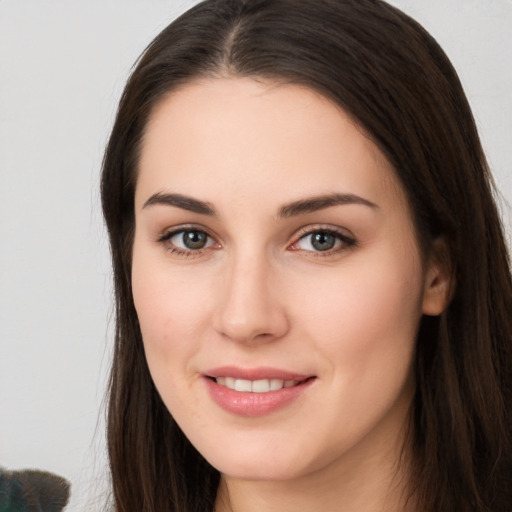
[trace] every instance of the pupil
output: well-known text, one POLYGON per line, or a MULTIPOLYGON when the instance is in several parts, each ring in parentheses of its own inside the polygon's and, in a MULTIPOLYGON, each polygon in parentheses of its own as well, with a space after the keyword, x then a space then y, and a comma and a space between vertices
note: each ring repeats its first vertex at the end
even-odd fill
POLYGON ((317 233, 313 235, 312 245, 315 249, 319 251, 324 251, 329 250, 333 248, 335 244, 335 236, 331 234, 327 233, 317 233))
POLYGON ((206 244, 207 240, 207 236, 205 233, 197 231, 188 231, 183 234, 183 242, 186 247, 190 249, 199 249, 203 248, 206 244))

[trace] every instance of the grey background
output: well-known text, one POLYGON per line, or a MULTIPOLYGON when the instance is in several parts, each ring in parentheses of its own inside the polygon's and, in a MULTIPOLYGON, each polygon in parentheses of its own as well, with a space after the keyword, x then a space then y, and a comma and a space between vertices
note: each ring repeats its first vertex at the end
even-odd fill
MULTIPOLYGON (((66 476, 73 482, 73 496, 68 510, 99 510, 108 484, 105 469, 102 404, 111 345, 112 319, 110 269, 108 248, 100 211, 98 186, 101 157, 120 93, 133 62, 148 43, 169 21, 195 2, 191 0, 45 0, 0 0, 0 464, 11 469, 32 467, 50 470, 66 476)), ((453 61, 468 95, 503 201, 504 222, 510 232, 510 211, 504 201, 512 202, 512 0, 393 0, 393 4, 415 17, 435 36, 453 61)))

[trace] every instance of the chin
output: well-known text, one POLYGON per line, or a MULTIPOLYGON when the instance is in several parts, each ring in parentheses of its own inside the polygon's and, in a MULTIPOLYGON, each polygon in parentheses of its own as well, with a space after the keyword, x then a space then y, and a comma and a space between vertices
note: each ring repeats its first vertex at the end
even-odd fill
POLYGON ((248 461, 224 461, 216 467, 222 475, 232 479, 250 481, 283 481, 292 480, 302 476, 302 472, 298 467, 291 468, 284 464, 267 463, 260 458, 259 459, 248 461))
POLYGON ((244 446, 233 446, 229 449, 221 450, 206 450, 202 452, 208 462, 222 474, 230 478, 251 481, 284 481, 298 478, 321 467, 321 462, 311 460, 303 450, 293 450, 292 454, 283 447, 279 448, 270 443, 265 446, 255 443, 248 443, 244 446))

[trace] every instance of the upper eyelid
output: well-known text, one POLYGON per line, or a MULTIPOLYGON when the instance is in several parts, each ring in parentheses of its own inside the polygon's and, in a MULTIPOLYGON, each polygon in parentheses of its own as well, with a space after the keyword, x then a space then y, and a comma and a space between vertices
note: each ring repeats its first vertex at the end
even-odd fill
POLYGON ((329 232, 338 235, 342 237, 349 238, 355 240, 356 238, 353 233, 349 230, 345 228, 329 225, 310 225, 299 229, 293 236, 294 243, 303 237, 317 232, 329 232))
POLYGON ((169 227, 162 230, 156 233, 156 237, 157 241, 164 240, 168 239, 177 234, 181 232, 190 231, 198 231, 203 232, 213 239, 217 238, 206 228, 202 226, 190 224, 186 225, 179 225, 175 227, 169 227))

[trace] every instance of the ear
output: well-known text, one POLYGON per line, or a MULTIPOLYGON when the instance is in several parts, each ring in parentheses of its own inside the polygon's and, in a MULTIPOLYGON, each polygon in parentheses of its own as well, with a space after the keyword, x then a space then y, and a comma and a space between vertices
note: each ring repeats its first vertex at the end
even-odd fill
POLYGON ((450 302, 455 285, 447 242, 444 238, 438 238, 433 243, 427 262, 425 277, 423 303, 422 311, 424 315, 435 316, 440 315, 446 308, 450 302))

